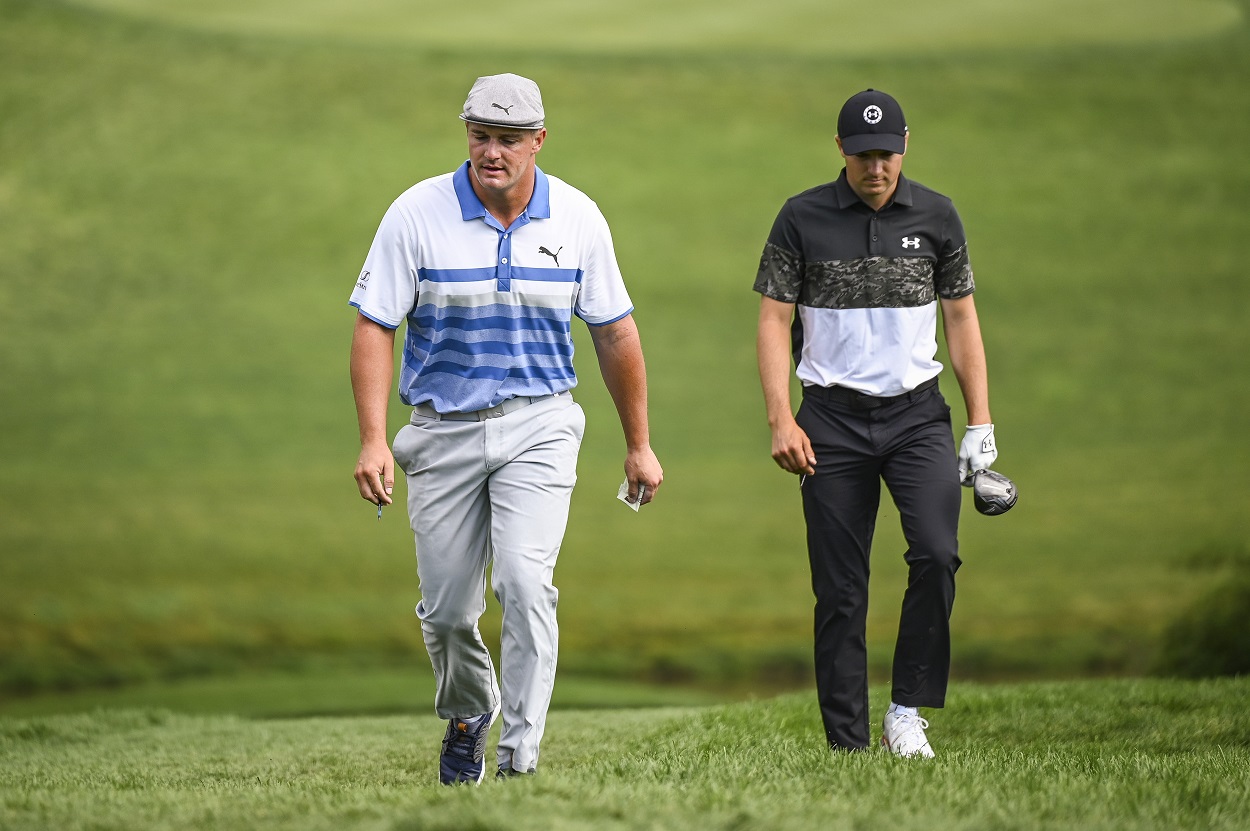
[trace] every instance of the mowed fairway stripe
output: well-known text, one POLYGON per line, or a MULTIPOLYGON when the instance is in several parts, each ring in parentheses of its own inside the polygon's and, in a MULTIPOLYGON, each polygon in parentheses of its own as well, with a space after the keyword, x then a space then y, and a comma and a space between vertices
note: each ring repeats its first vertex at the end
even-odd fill
POLYGON ((848 1, 779 0, 771 3, 712 0, 642 0, 633 3, 599 0, 570 4, 565 0, 535 0, 526 4, 492 9, 487 16, 474 4, 397 0, 254 0, 191 0, 174 4, 157 0, 77 0, 77 4, 180 25, 229 32, 408 43, 443 48, 486 48, 505 51, 622 53, 727 50, 852 57, 906 50, 907 54, 944 52, 963 49, 994 49, 1190 40, 1226 30, 1241 21, 1240 7, 1227 0, 1188 0, 1182 3, 1159 0, 1036 0, 1006 3, 995 0, 961 0, 947 3, 901 0, 891 5, 888 16, 865 15, 861 5, 848 1))

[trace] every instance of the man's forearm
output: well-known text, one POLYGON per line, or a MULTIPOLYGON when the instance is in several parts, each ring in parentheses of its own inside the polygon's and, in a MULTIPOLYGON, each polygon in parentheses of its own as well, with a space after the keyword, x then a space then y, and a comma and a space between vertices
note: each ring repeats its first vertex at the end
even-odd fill
POLYGON ((943 301, 943 319, 948 351, 953 369, 964 400, 968 425, 988 424, 992 422, 988 398, 988 375, 985 352, 978 318, 972 296, 955 301, 943 301))
POLYGON ((809 437, 798 425, 791 407, 790 388, 790 328, 795 306, 766 297, 761 298, 760 314, 757 335, 757 356, 761 381, 772 439, 771 455, 780 467, 789 472, 802 475, 812 475, 816 461, 809 437))
POLYGON ((353 335, 350 362, 350 374, 357 413, 362 446, 373 441, 387 442, 387 407, 393 375, 393 355, 395 332, 358 314, 353 335))
POLYGON ((790 323, 793 307, 765 297, 762 301, 757 336, 757 361, 769 425, 775 428, 779 423, 794 418, 790 393, 790 323))
POLYGON ((645 364, 638 332, 631 315, 620 321, 592 329, 592 336, 605 385, 611 396, 618 413, 627 446, 632 449, 649 446, 648 402, 645 364))
POLYGON ((648 402, 645 365, 637 328, 630 315, 621 320, 591 329, 602 376, 617 409, 627 446, 624 468, 630 501, 646 504, 653 500, 664 478, 663 470, 650 445, 648 418, 648 402))

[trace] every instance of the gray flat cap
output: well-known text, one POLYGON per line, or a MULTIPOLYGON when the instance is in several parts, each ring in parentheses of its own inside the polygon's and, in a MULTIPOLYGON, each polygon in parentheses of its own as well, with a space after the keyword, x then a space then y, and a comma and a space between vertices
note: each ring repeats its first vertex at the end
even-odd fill
POLYGON ((513 74, 507 73, 478 78, 471 89, 459 118, 467 122, 524 129, 537 129, 543 127, 545 115, 539 88, 535 81, 513 74))

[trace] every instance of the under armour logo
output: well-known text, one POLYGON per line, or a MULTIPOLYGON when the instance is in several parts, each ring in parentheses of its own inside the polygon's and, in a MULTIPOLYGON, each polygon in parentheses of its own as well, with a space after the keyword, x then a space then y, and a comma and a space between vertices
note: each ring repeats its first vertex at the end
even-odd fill
POLYGON ((902 247, 906 249, 910 248, 915 249, 919 249, 921 241, 919 237, 903 237, 901 241, 902 247))
POLYGON ((866 122, 870 124, 877 124, 882 120, 883 114, 881 108, 875 105, 869 105, 863 112, 863 117, 866 122))
POLYGON ((539 253, 552 257, 557 267, 559 267, 558 256, 562 250, 562 246, 553 253, 544 246, 540 246, 538 249, 539 253))
POLYGON ((504 111, 506 115, 510 115, 510 110, 514 105, 510 105, 506 107, 501 105, 497 103, 492 103, 492 108, 496 108, 504 111))
POLYGON ((993 433, 991 432, 983 439, 981 449, 983 453, 996 453, 996 446, 993 433))

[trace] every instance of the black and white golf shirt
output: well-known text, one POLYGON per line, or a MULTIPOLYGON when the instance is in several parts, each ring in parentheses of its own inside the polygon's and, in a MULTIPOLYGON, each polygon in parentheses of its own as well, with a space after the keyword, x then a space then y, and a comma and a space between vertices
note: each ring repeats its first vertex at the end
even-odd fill
POLYGON ((943 366, 935 359, 938 298, 955 299, 971 294, 975 287, 962 223, 950 199, 900 175, 893 199, 876 213, 853 192, 843 171, 838 179, 790 198, 780 210, 765 247, 753 289, 768 297, 798 306, 793 326, 794 359, 803 385, 842 386, 876 396, 890 396, 909 391, 939 374, 943 366))

